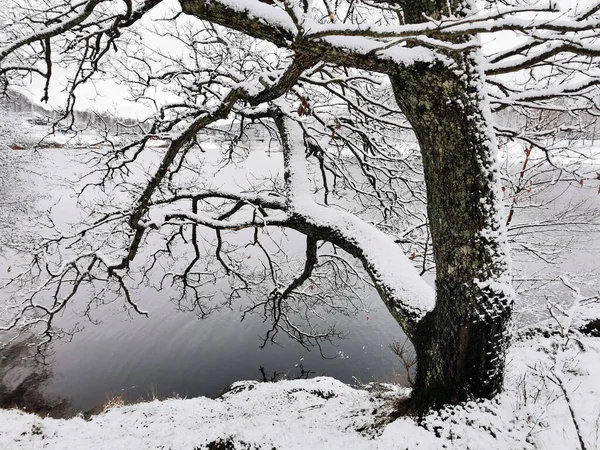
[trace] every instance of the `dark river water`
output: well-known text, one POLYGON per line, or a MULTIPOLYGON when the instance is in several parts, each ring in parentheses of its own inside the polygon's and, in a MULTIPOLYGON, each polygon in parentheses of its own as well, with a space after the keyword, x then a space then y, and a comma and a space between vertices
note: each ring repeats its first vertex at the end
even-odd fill
POLYGON ((263 367, 269 378, 274 372, 290 377, 300 376, 300 365, 312 375, 329 375, 349 383, 398 380, 405 375, 396 355, 389 350, 388 345, 403 338, 402 331, 395 322, 377 302, 373 302, 371 310, 353 317, 336 317, 337 326, 348 333, 347 338, 322 347, 324 355, 334 359, 323 359, 317 348, 309 352, 295 342, 283 339, 280 346, 267 345, 262 351, 259 347, 267 325, 254 316, 241 323, 239 312, 225 310, 216 313, 201 321, 193 314, 176 311, 171 304, 156 293, 151 293, 143 304, 150 314, 149 318, 137 316, 129 320, 122 313, 104 314, 100 325, 86 325, 84 330, 76 334, 71 342, 54 346, 53 376, 45 390, 49 394, 69 398, 76 408, 87 409, 111 396, 123 393, 130 398, 145 398, 156 392, 160 395, 176 395, 187 397, 202 395, 214 396, 235 381, 262 378, 259 368, 263 367))
MULTIPOLYGON (((92 324, 82 314, 81 297, 60 317, 59 323, 66 328, 81 328, 69 342, 54 342, 48 357, 47 377, 38 387, 49 399, 64 398, 73 410, 88 410, 115 396, 123 396, 131 400, 177 395, 182 397, 215 396, 237 380, 270 378, 327 375, 348 383, 358 384, 374 381, 405 381, 406 372, 398 357, 388 348, 391 343, 404 341, 404 334, 374 291, 364 290, 363 305, 359 313, 350 316, 332 315, 326 317, 326 322, 345 334, 345 338, 324 343, 321 348, 307 349, 280 335, 277 344, 260 348, 261 338, 270 326, 257 316, 249 316, 241 323, 239 311, 249 300, 242 298, 230 309, 223 309, 201 320, 193 313, 179 311, 168 299, 173 292, 142 288, 135 293, 141 308, 149 312, 148 318, 134 314, 130 317, 121 311, 123 302, 100 306, 91 313, 97 324, 92 324)), ((28 187, 49 194, 38 202, 43 210, 52 206, 52 215, 58 225, 76 221, 79 214, 71 192, 39 177, 32 176, 28 187)), ((66 155, 57 153, 42 155, 47 175, 56 174, 58 178, 73 169, 74 162, 66 155)), ((4 379, 14 386, 25 376, 18 371, 31 370, 15 368, 4 379)), ((296 238, 299 252, 304 250, 304 241, 296 238)), ((0 269, 12 263, 6 259, 0 269)), ((33 216, 22 220, 34 221, 33 216)))

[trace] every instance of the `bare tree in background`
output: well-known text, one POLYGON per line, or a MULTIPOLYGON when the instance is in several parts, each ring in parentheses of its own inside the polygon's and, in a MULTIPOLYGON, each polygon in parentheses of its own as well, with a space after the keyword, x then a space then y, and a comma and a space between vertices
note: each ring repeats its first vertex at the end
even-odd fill
POLYGON ((30 176, 35 176, 35 165, 30 154, 16 149, 21 149, 27 139, 26 128, 30 125, 23 115, 11 113, 6 104, 0 103, 0 226, 3 230, 0 236, 0 254, 5 254, 8 248, 21 247, 25 246, 29 248, 34 234, 17 225, 33 215, 40 217, 39 211, 35 211, 36 198, 34 193, 27 189, 27 182, 30 176))
POLYGON ((269 337, 281 330, 302 341, 320 339, 326 335, 304 330, 291 318, 297 298, 310 310, 311 301, 328 302, 327 296, 313 296, 306 284, 329 265, 339 283, 353 284, 343 273, 355 271, 358 278, 364 276, 349 261, 353 256, 415 346, 418 368, 410 408, 420 410, 473 398, 490 398, 502 388, 505 354, 514 295, 510 281, 496 136, 521 140, 554 165, 553 152, 566 150, 550 143, 552 134, 582 130, 584 114, 596 114, 594 88, 599 80, 596 65, 600 2, 592 2, 588 9, 560 11, 546 2, 405 1, 278 1, 180 0, 171 12, 166 1, 85 1, 77 4, 54 2, 5 3, 0 54, 0 72, 6 82, 19 82, 19 75, 40 74, 46 82, 42 99, 48 99, 54 69, 68 70, 67 104, 62 118, 73 123, 73 108, 80 86, 116 78, 131 86, 133 98, 152 107, 156 115, 126 144, 102 153, 98 185, 120 200, 95 209, 89 221, 71 235, 62 235, 46 243, 29 269, 14 282, 38 279, 34 293, 18 300, 9 327, 40 326, 51 339, 53 319, 85 285, 96 301, 109 291, 117 292, 136 311, 134 267, 144 275, 161 267, 162 258, 177 259, 184 246, 192 249, 186 263, 166 272, 163 279, 176 285, 184 300, 203 313, 211 309, 202 287, 219 276, 205 267, 204 229, 213 230, 212 252, 234 291, 271 286, 265 300, 255 304, 273 323, 269 337), (226 120, 236 125, 220 135, 231 161, 249 123, 261 123, 283 147, 283 176, 249 191, 224 191, 199 178, 193 154, 202 144, 200 137, 226 120), (284 283, 272 258, 273 248, 262 245, 262 230, 274 227, 292 229, 306 236, 305 263, 297 275, 284 283), (495 126, 492 113, 508 110, 531 117, 551 109, 574 117, 569 127, 495 126), (254 230, 249 244, 263 253, 265 270, 258 274, 245 271, 234 247, 227 239, 233 231, 254 230), (436 273, 436 294, 421 280, 412 254, 406 255, 399 245, 417 245, 424 262, 430 233, 436 273), (152 138, 168 139, 168 146, 154 165, 145 159, 152 138), (164 243, 140 269, 138 261, 151 236, 160 236, 164 243), (415 135, 421 156, 418 163, 400 139, 407 128, 415 135), (361 208, 350 209, 336 198, 342 192, 352 192, 361 208), (484 54, 480 42, 496 35, 495 51, 484 54), (149 175, 141 182, 134 176, 138 164, 148 164, 149 175), (157 44, 144 44, 149 27, 157 28, 157 44), (427 219, 418 212, 426 197, 427 219), (69 258, 61 257, 60 249, 69 249, 69 258), (426 182, 425 196, 420 185, 421 175, 426 182))

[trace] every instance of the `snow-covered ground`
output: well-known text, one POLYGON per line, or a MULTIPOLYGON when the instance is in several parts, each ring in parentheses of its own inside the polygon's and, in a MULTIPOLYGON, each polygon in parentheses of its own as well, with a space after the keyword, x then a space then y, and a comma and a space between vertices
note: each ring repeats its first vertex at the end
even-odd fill
POLYGON ((551 321, 520 334, 510 349, 505 391, 493 400, 450 407, 430 414, 420 420, 405 417, 392 420, 389 416, 395 401, 408 392, 386 385, 371 385, 356 389, 331 378, 320 377, 308 380, 282 381, 275 383, 239 382, 220 398, 173 399, 126 406, 112 406, 102 413, 86 420, 82 417, 65 420, 44 418, 16 410, 0 410, 0 449, 204 449, 458 449, 600 449, 600 337, 579 331, 589 319, 600 317, 600 304, 593 302, 555 321, 551 321))

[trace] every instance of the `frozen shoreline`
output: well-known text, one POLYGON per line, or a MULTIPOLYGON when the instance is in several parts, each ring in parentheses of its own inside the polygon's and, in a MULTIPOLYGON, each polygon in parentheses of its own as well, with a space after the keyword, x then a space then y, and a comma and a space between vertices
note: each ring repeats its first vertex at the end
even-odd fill
POLYGON ((587 320, 600 317, 600 306, 596 303, 578 311, 568 335, 562 334, 560 324, 549 322, 521 336, 509 349, 505 391, 492 400, 451 407, 428 415, 418 423, 413 418, 401 418, 389 423, 394 400, 407 394, 407 390, 387 385, 372 386, 368 389, 355 389, 331 378, 323 377, 274 383, 244 382, 235 383, 230 391, 219 398, 173 399, 112 408, 86 421, 81 417, 65 420, 45 418, 15 410, 0 410, 0 447, 4 449, 46 448, 51 449, 148 449, 152 448, 175 449, 231 448, 240 449, 415 449, 552 449, 581 448, 580 441, 589 449, 599 448, 600 399, 600 338, 577 331, 587 320))

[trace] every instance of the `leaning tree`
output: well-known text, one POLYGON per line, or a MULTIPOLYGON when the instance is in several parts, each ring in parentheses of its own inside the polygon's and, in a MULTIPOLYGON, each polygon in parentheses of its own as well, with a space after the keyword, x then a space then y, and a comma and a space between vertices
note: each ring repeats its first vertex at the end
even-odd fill
POLYGON ((48 99, 57 66, 68 75, 63 121, 76 128, 73 106, 80 88, 89 83, 107 87, 110 78, 131 86, 131 98, 150 107, 155 113, 140 126, 122 125, 131 130, 129 141, 115 143, 109 132, 98 156, 100 177, 89 183, 105 189, 110 185, 125 203, 96 206, 88 222, 72 233, 45 241, 29 268, 14 281, 38 279, 36 287, 13 302, 15 312, 6 327, 39 326, 52 338, 53 321, 84 284, 93 284, 97 298, 112 289, 137 311, 132 271, 153 234, 164 237, 164 248, 154 251, 142 271, 143 277, 160 267, 160 258, 179 259, 180 244, 190 248, 190 258, 164 275, 196 309, 207 310, 204 286, 216 276, 205 268, 204 228, 215 233, 211 252, 235 290, 257 288, 267 277, 272 289, 249 310, 261 309, 273 324, 268 337, 281 330, 302 341, 323 336, 303 331, 290 317, 291 298, 331 300, 325 295, 315 297, 303 286, 331 265, 339 281, 341 269, 357 271, 348 261, 347 254, 357 260, 389 310, 414 343, 419 366, 410 406, 418 410, 473 398, 488 398, 500 391, 513 301, 497 153, 497 136, 520 140, 555 164, 548 135, 582 129, 585 114, 595 114, 597 105, 593 90, 599 79, 593 59, 600 51, 595 41, 600 25, 600 2, 592 2, 587 8, 563 10, 547 2, 448 0, 334 0, 179 0, 178 4, 161 0, 134 1, 29 2, 25 5, 4 0, 0 55, 0 73, 5 84, 18 83, 35 73, 45 80, 42 99, 48 99), (192 155, 207 133, 218 133, 230 160, 249 126, 259 123, 283 148, 283 176, 253 190, 229 191, 189 175, 197 172, 192 155), (305 263, 299 274, 283 284, 270 248, 261 244, 258 231, 274 227, 292 229, 306 237, 305 263), (232 231, 255 229, 250 242, 265 254, 264 277, 256 283, 228 253, 227 240, 232 231), (496 125, 492 114, 508 110, 531 118, 550 110, 571 116, 570 126, 548 128, 496 125), (435 265, 435 294, 419 276, 415 252, 407 256, 405 243, 420 245, 423 269, 430 235, 435 265), (169 143, 141 183, 128 178, 158 136, 169 143), (421 156, 417 161, 398 136, 411 129, 421 156), (341 190, 351 190, 361 208, 350 210, 334 196, 341 190), (426 197, 426 220, 418 212, 426 197), (61 259, 60 246, 73 253, 61 259))

